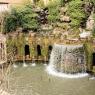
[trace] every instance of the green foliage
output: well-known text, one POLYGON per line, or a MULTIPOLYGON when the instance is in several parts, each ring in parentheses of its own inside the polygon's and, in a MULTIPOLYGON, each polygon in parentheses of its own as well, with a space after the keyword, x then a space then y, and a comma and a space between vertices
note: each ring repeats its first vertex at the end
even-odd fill
POLYGON ((59 2, 57 3, 58 2, 53 2, 48 5, 49 12, 48 19, 49 23, 53 23, 57 21, 58 21, 59 17, 59 2))
POLYGON ((37 2, 37 4, 40 8, 44 8, 45 7, 44 2, 45 1, 41 0, 37 2))
POLYGON ((93 47, 91 46, 93 46, 91 42, 86 42, 84 45, 85 52, 86 54, 86 58, 88 70, 90 70, 92 65, 92 59, 93 47))
POLYGON ((73 1, 69 2, 68 10, 68 14, 71 18, 71 23, 70 23, 72 27, 79 27, 83 19, 85 19, 86 15, 82 7, 83 1, 81 0, 71 0, 73 1))
POLYGON ((5 28, 5 31, 8 32, 16 30, 17 27, 22 27, 24 29, 37 29, 38 28, 38 24, 37 19, 36 20, 37 15, 33 10, 32 6, 31 5, 27 5, 19 9, 17 9, 13 8, 11 12, 8 16, 5 17, 5 26, 4 24, 5 28))
POLYGON ((17 24, 17 18, 14 16, 18 14, 15 13, 15 10, 12 10, 11 14, 9 14, 9 15, 5 17, 5 21, 4 25, 5 31, 9 32, 10 31, 16 30, 17 24))
POLYGON ((32 45, 30 45, 30 56, 32 57, 36 56, 36 54, 35 47, 32 45))
POLYGON ((92 31, 93 37, 95 37, 95 26, 92 31))
POLYGON ((48 50, 47 47, 44 47, 44 49, 43 47, 41 51, 43 56, 47 56, 48 51, 46 50, 48 50))

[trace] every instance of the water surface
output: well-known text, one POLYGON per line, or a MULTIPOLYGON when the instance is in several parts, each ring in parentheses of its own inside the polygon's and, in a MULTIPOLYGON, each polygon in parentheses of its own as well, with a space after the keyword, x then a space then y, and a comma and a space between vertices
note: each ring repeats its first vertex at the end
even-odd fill
POLYGON ((32 67, 30 64, 28 67, 24 67, 21 65, 17 66, 19 67, 13 68, 12 66, 11 72, 9 78, 9 85, 8 89, 9 88, 8 92, 12 94, 10 95, 95 95, 95 80, 89 80, 88 77, 76 79, 73 79, 61 78, 50 75, 45 71, 46 67, 45 65, 41 64, 39 65, 34 66, 36 67, 32 67))

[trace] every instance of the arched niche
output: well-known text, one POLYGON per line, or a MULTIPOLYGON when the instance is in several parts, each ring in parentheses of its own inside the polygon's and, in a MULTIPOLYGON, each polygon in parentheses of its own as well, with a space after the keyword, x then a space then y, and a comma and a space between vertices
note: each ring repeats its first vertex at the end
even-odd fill
POLYGON ((41 46, 39 45, 37 45, 37 56, 41 56, 42 55, 41 52, 41 46))
POLYGON ((30 57, 30 52, 29 45, 25 45, 25 56, 29 55, 30 57))

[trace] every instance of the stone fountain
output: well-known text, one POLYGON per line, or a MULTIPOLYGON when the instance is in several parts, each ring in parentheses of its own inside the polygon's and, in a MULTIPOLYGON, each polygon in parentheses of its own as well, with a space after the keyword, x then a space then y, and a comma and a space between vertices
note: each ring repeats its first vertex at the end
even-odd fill
MULTIPOLYGON (((64 76, 71 75, 72 78, 72 75, 76 75, 78 74, 78 75, 82 74, 82 76, 88 75, 84 73, 86 73, 86 60, 85 53, 83 45, 64 45, 54 44, 53 49, 51 53, 50 61, 49 65, 47 69, 49 72, 50 73, 55 74, 53 75, 58 75, 59 77, 59 75, 64 77, 63 73, 64 74, 66 75, 64 76)), ((75 77, 77 76, 73 76, 75 77)))

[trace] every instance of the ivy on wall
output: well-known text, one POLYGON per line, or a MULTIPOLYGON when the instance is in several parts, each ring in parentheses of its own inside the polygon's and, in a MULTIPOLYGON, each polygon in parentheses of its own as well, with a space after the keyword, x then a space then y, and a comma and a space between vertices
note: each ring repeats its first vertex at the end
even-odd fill
POLYGON ((92 56, 93 50, 93 46, 91 42, 86 42, 84 45, 84 47, 86 55, 87 68, 88 66, 88 68, 86 69, 91 70, 92 62, 92 56))

